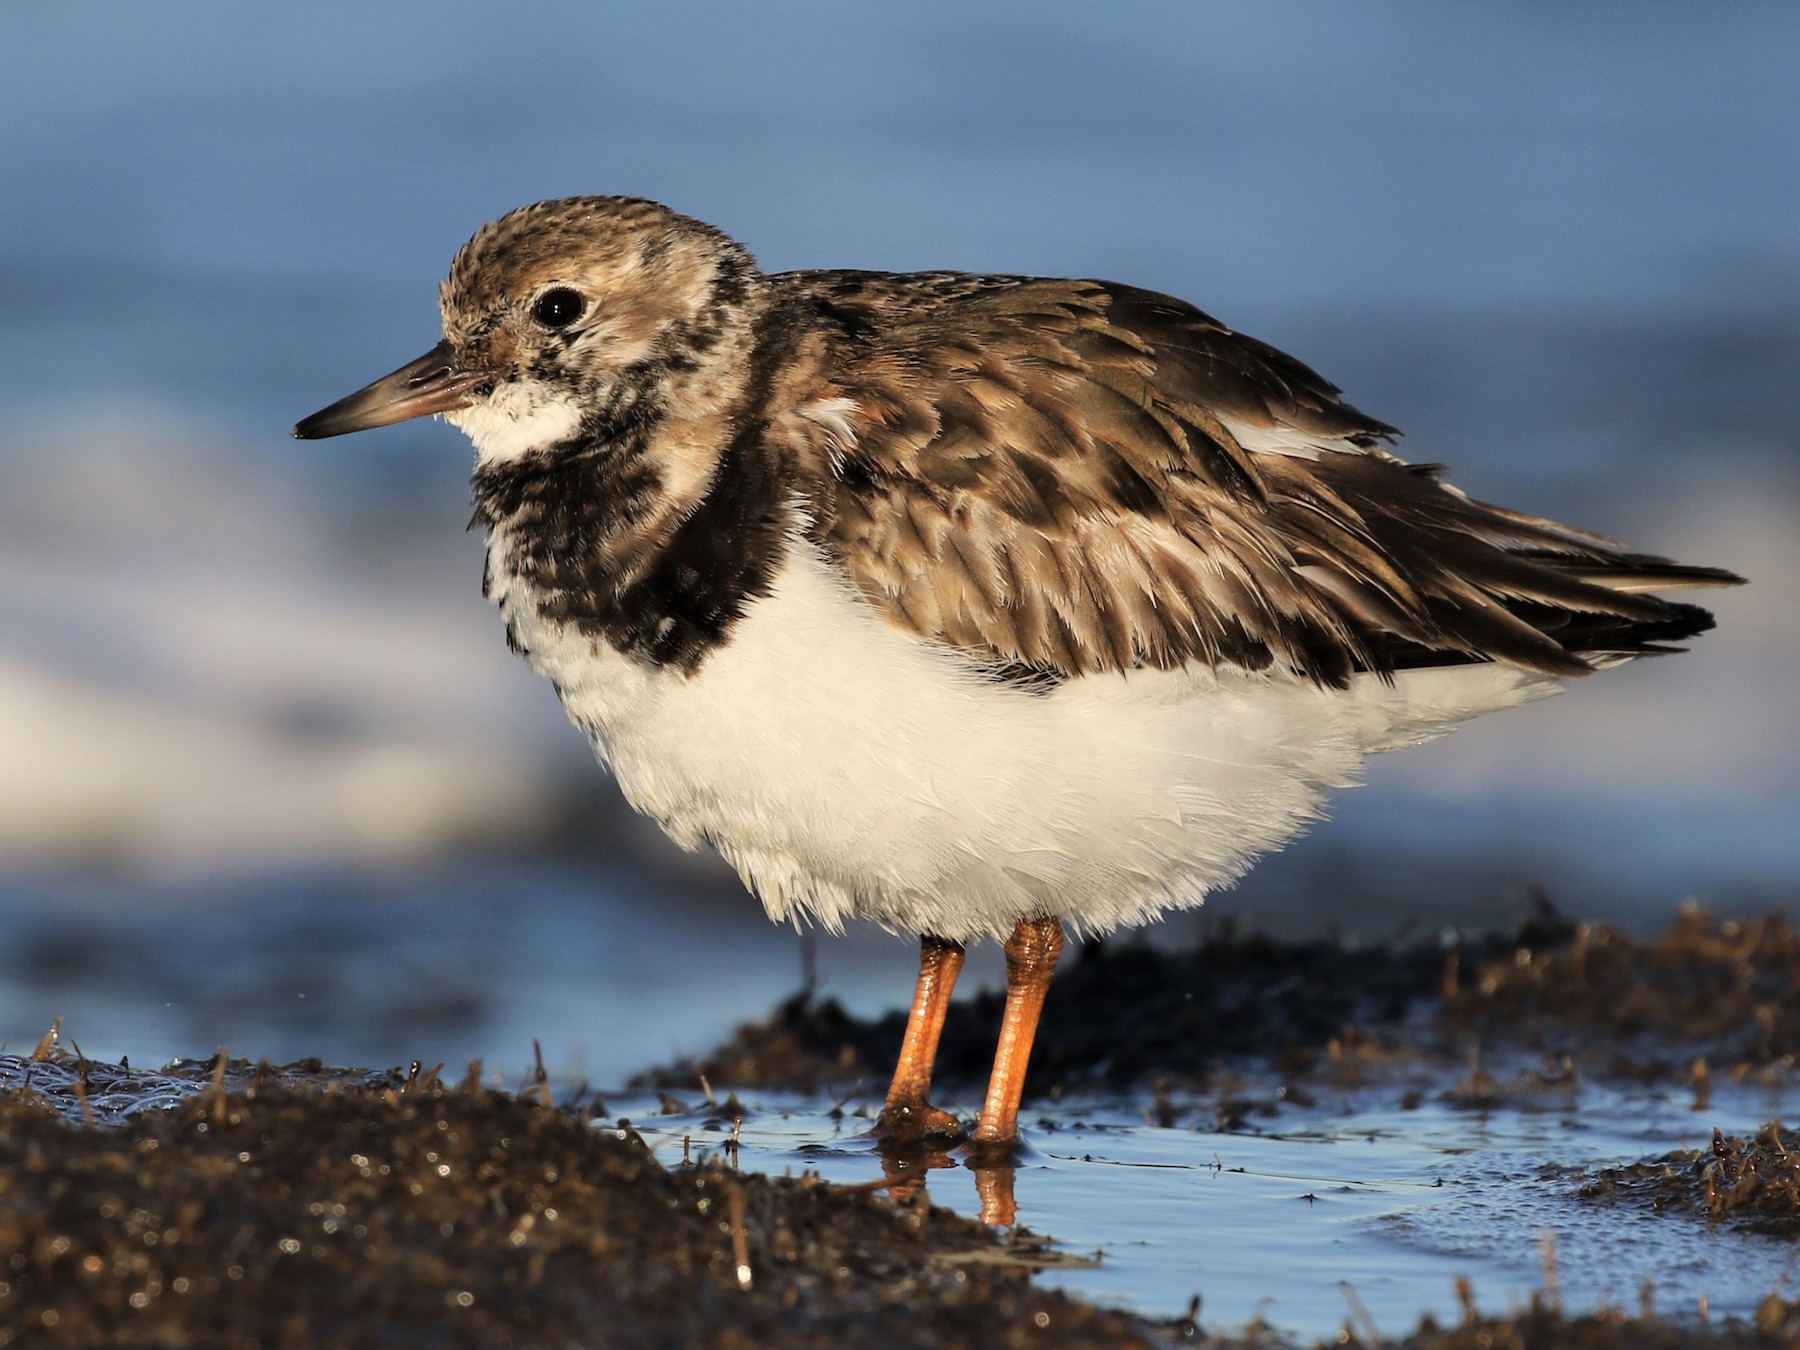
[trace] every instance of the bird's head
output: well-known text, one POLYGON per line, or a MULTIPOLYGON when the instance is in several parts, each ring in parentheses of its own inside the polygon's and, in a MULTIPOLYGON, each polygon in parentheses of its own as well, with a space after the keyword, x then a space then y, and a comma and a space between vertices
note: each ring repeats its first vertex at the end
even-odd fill
POLYGON ((714 228, 643 199, 594 196, 545 201, 521 208, 482 227, 460 252, 439 292, 444 340, 420 358, 298 423, 293 434, 304 439, 324 438, 439 413, 470 435, 484 464, 516 460, 573 440, 616 437, 672 416, 690 420, 717 414, 741 388, 742 363, 729 358, 749 344, 764 281, 746 250, 714 228))

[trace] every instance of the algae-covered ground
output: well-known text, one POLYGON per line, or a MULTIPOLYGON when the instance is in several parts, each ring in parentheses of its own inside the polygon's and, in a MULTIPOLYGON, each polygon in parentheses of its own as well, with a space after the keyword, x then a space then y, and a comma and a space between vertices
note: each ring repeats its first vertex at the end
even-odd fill
MULTIPOLYGON (((857 1082, 878 1084, 899 1032, 897 1016, 870 1024, 798 997, 709 1057, 648 1074, 665 1092, 712 1095, 704 1147, 669 1156, 590 1094, 494 1090, 474 1067, 447 1084, 435 1071, 338 1072, 312 1062, 280 1068, 218 1058, 153 1072, 93 1063, 48 1038, 35 1055, 0 1062, 0 1345, 259 1346, 1274 1345, 1284 1338, 1272 1327, 1123 1312, 1074 1299, 1033 1276, 1069 1256, 1022 1226, 997 1230, 932 1205, 924 1188, 757 1174, 730 1141, 745 1109, 722 1095, 765 1088, 847 1100, 857 1082)), ((1040 1114, 1090 1089, 1133 1094, 1150 1117, 1210 1113, 1209 1130, 1268 1120, 1348 1081, 1381 1083, 1477 1114, 1588 1078, 1650 1083, 1704 1113, 1711 1094, 1729 1082, 1788 1083, 1800 1034, 1800 940, 1782 919, 1718 922, 1695 910, 1654 941, 1544 917, 1501 942, 1390 952, 1224 936, 1191 953, 1096 945, 1067 961, 1050 1004, 1032 1087, 1040 1114), (1253 1101, 1233 1096, 1246 1077, 1280 1085, 1253 1101)), ((1712 1147, 1594 1169, 1553 1168, 1520 1183, 1555 1189, 1605 1222, 1683 1225, 1785 1244, 1800 1220, 1800 1142, 1774 1123, 1757 1134, 1717 1134, 1712 1147)), ((1385 1337, 1348 1287, 1340 1342, 1436 1347, 1800 1345, 1800 1307, 1771 1296, 1732 1320, 1654 1307, 1654 1290, 1625 1310, 1560 1310, 1554 1251, 1545 1250, 1545 1289, 1529 1306, 1483 1316, 1474 1290, 1454 1316, 1385 1337)), ((946 1038, 945 1083, 979 1078, 996 1011, 990 996, 959 1004, 946 1038)))
MULTIPOLYGON (((1569 1057, 1570 1068, 1639 1079, 1780 1076, 1791 1071, 1800 1048, 1800 937, 1783 916, 1722 922, 1690 906, 1667 932, 1652 940, 1565 920, 1546 907, 1515 933, 1463 945, 1354 950, 1328 941, 1289 943, 1227 932, 1187 952, 1096 942, 1063 959, 1034 1050, 1030 1091, 1040 1096, 1093 1087, 1125 1088, 1155 1082, 1198 1089, 1252 1055, 1301 1078, 1386 1061, 1459 1063, 1471 1048, 1569 1057)), ((802 994, 704 1059, 655 1071, 648 1080, 667 1085, 692 1083, 700 1075, 729 1086, 829 1086, 884 1074, 900 1041, 904 1012, 866 1023, 802 994)), ((954 1004, 945 1030, 939 1081, 983 1076, 1000 1021, 1001 997, 992 992, 954 1004)))

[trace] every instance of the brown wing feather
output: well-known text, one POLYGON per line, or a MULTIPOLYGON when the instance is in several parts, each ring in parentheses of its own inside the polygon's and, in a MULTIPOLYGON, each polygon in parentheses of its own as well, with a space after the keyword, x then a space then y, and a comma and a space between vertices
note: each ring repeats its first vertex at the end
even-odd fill
POLYGON ((1361 414, 1310 368, 1172 298, 1109 283, 934 274, 795 273, 784 280, 838 334, 830 381, 817 398, 842 400, 851 434, 835 438, 815 507, 819 536, 866 596, 896 623, 997 668, 1052 677, 1193 663, 1293 670, 1323 685, 1341 686, 1355 673, 1443 661, 1502 660, 1560 676, 1587 673, 1583 651, 1630 650, 1707 627, 1705 612, 1640 593, 1652 587, 1732 583, 1729 574, 1628 554, 1598 537, 1472 501, 1382 448, 1392 429, 1361 414), (1300 453, 1247 449, 1261 436, 1300 453))

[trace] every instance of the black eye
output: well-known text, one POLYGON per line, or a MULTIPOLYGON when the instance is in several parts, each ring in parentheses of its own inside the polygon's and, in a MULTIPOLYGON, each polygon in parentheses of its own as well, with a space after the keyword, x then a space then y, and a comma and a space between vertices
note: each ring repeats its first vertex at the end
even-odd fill
POLYGON ((555 287, 543 293, 533 304, 531 313, 535 321, 547 328, 556 329, 563 328, 576 321, 586 309, 586 302, 583 296, 572 288, 564 287, 555 287))

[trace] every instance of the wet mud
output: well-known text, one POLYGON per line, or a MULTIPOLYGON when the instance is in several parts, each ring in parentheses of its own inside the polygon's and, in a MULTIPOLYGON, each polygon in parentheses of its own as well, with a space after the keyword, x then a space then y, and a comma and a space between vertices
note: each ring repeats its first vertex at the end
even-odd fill
MULTIPOLYGON (((87 1061, 51 1036, 32 1056, 0 1056, 0 1345, 403 1346, 1128 1345, 1292 1345, 1268 1325, 1209 1326, 1198 1313, 1164 1320, 1091 1305, 1032 1278, 1069 1256, 1024 1229, 983 1225, 931 1205, 919 1171, 902 1166, 861 1185, 756 1174, 734 1142, 747 1110, 733 1094, 766 1090, 863 1104, 813 1112, 853 1136, 899 1041, 899 1016, 861 1022, 829 1002, 798 995, 711 1055, 646 1074, 636 1098, 642 1132, 587 1092, 554 1100, 542 1072, 515 1095, 484 1084, 477 1066, 448 1084, 434 1071, 333 1071, 312 1060, 277 1068, 219 1057, 150 1071, 87 1061), (675 1136, 656 1123, 689 1111, 675 1136)), ((1516 933, 1475 943, 1361 951, 1227 934, 1191 953, 1093 944, 1065 961, 1050 1002, 1029 1089, 1039 1103, 1095 1091, 1131 1093, 1153 1125, 1257 1131, 1350 1084, 1480 1113, 1496 1105, 1561 1101, 1585 1075, 1655 1083, 1701 1110, 1725 1084, 1789 1082, 1800 1029, 1800 942, 1784 920, 1720 921, 1694 909, 1652 941, 1563 921, 1547 911, 1516 933)), ((1590 1206, 1791 1239, 1800 1216, 1800 1141, 1775 1126, 1623 1166, 1565 1169, 1543 1182, 1590 1206)), ((1384 1337, 1350 1293, 1339 1343, 1420 1347, 1800 1346, 1800 1305, 1772 1296, 1740 1319, 1658 1316, 1653 1306, 1565 1314, 1550 1292, 1504 1317, 1483 1316, 1465 1288, 1462 1319, 1384 1337)), ((940 1078, 979 1082, 992 1044, 998 1000, 978 995, 954 1008, 940 1078)))
MULTIPOLYGON (((1029 1239, 1006 1240, 952 1213, 802 1179, 741 1174, 718 1158, 664 1169, 631 1128, 471 1084, 449 1089, 432 1075, 331 1077, 304 1066, 293 1074, 233 1065, 234 1089, 195 1075, 196 1090, 170 1109, 134 1110, 110 1127, 70 1123, 67 1105, 101 1096, 93 1071, 61 1056, 36 1066, 40 1083, 62 1085, 53 1096, 27 1086, 0 1095, 0 1343, 24 1346, 603 1346, 1118 1346, 1144 1343, 1126 1318, 1032 1286, 1029 1239)), ((105 1071, 115 1109, 129 1071, 105 1071)))

